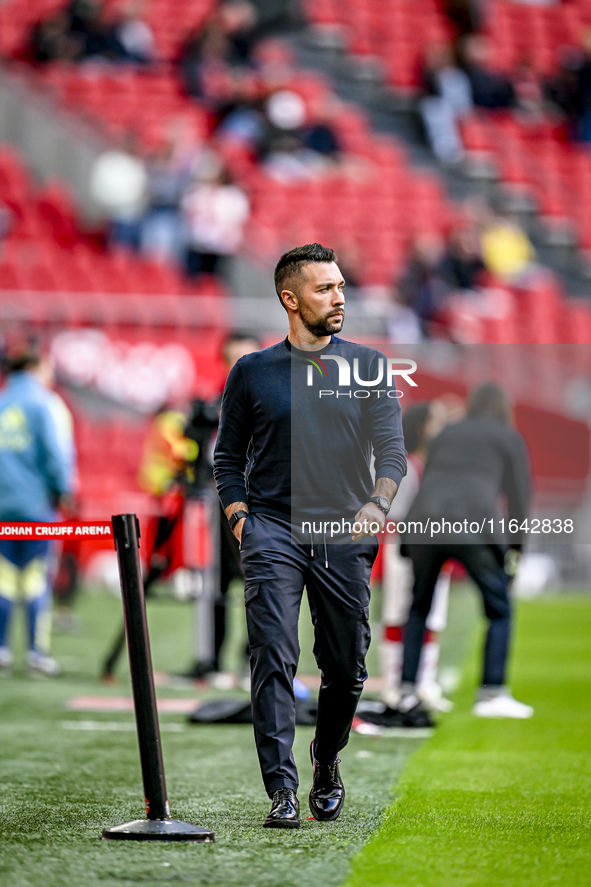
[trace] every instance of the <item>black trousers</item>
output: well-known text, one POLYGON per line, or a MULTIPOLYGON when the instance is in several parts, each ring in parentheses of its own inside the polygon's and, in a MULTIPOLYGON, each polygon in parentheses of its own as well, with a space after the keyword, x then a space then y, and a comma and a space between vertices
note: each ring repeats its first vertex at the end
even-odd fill
POLYGON ((482 681, 483 686, 502 686, 505 681, 511 626, 511 605, 509 595, 509 577, 503 568, 503 553, 498 547, 484 544, 450 544, 433 545, 405 545, 405 553, 412 560, 414 573, 413 599, 404 635, 403 682, 415 683, 417 674, 426 621, 431 605, 435 585, 441 568, 447 559, 454 559, 463 564, 482 595, 485 615, 489 623, 485 642, 482 681))
POLYGON ((245 579, 245 598, 251 665, 251 689, 255 739, 263 780, 269 796, 282 787, 298 789, 298 775, 292 751, 295 729, 295 705, 293 681, 299 661, 298 621, 303 590, 306 586, 314 628, 314 654, 321 673, 315 744, 316 759, 328 762, 347 744, 351 725, 367 673, 364 661, 370 642, 369 613, 369 579, 378 548, 377 540, 370 539, 352 543, 323 545, 322 537, 311 540, 309 544, 297 544, 292 541, 290 522, 260 514, 250 514, 244 523, 241 546, 242 563, 245 579))

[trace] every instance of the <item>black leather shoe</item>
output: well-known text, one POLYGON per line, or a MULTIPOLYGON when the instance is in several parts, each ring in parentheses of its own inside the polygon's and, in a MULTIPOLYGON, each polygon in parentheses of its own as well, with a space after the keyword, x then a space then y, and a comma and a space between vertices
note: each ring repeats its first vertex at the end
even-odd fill
POLYGON ((310 752, 313 769, 313 785, 309 797, 309 806, 315 820, 322 821, 335 821, 339 815, 345 801, 345 791, 339 770, 340 761, 337 756, 333 762, 327 764, 316 761, 314 757, 314 740, 310 748, 310 752))
POLYGON ((299 803, 295 791, 288 788, 281 788, 275 792, 273 796, 271 809, 263 824, 263 827, 272 828, 300 828, 299 809, 299 803))
POLYGON ((435 726, 434 721, 430 714, 421 701, 417 701, 417 703, 409 709, 405 711, 398 710, 402 717, 401 723, 397 725, 407 728, 431 728, 435 726))
POLYGON ((384 711, 375 715, 375 718, 367 717, 370 722, 386 728, 392 727, 413 728, 430 728, 434 726, 434 722, 429 712, 420 701, 415 704, 415 705, 406 711, 386 707, 384 711))

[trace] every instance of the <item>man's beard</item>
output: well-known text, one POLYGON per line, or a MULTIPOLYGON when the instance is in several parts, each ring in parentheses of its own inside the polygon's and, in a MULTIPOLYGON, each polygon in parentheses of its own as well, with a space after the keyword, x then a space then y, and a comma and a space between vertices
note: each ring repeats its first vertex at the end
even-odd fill
MULTIPOLYGON (((344 322, 344 309, 339 309, 343 316, 338 321, 330 322, 329 320, 330 314, 322 318, 313 318, 310 314, 306 315, 305 311, 301 311, 300 315, 303 323, 307 330, 315 336, 319 338, 326 336, 331 335, 340 331, 344 322)), ((332 314, 336 313, 333 310, 332 314)))

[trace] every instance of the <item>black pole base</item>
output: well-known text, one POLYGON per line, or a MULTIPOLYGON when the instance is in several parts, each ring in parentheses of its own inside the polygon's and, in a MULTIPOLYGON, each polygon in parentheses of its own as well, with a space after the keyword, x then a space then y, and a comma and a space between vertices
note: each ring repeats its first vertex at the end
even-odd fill
POLYGON ((214 842, 214 832, 185 822, 171 819, 155 820, 140 819, 118 826, 104 829, 102 833, 102 840, 169 841, 214 842))

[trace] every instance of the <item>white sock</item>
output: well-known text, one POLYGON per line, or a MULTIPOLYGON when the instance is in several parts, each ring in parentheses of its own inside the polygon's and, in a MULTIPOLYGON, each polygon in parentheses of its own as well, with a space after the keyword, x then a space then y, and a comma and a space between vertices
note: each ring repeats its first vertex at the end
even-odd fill
POLYGON ((402 697, 398 706, 400 711, 405 713, 416 706, 420 702, 419 698, 414 691, 414 684, 412 688, 404 689, 403 692, 402 697))
POLYGON ((422 647, 418 674, 417 679, 417 684, 431 684, 437 682, 437 673, 440 649, 439 642, 435 640, 428 640, 422 647))
POLYGON ((403 650, 403 643, 400 641, 394 641, 383 639, 381 646, 382 674, 384 683, 383 688, 383 699, 389 707, 395 708, 398 704, 400 697, 400 686, 402 670, 403 650))

